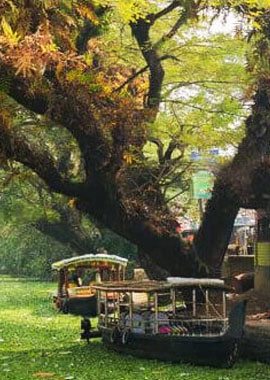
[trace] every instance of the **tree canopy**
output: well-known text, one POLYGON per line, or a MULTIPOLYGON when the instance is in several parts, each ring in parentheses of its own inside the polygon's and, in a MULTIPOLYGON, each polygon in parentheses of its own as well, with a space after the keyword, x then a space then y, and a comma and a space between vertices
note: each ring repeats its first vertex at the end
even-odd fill
POLYGON ((159 278, 168 275, 215 274, 220 266, 239 207, 266 208, 269 176, 268 144, 269 138, 268 62, 269 46, 269 1, 221 1, 183 0, 161 1, 157 5, 148 0, 134 1, 1 0, 0 5, 1 12, 0 57, 1 100, 0 107, 0 147, 2 160, 14 160, 26 166, 38 175, 51 190, 71 198, 75 207, 137 245, 142 263, 153 277, 159 278), (240 144, 235 158, 220 171, 194 246, 187 246, 176 231, 177 223, 166 202, 163 190, 164 180, 185 161, 185 149, 188 144, 211 146, 222 140, 230 141, 232 135, 236 144, 242 134, 233 124, 246 115, 243 105, 249 103, 253 95, 254 99, 251 115, 245 120, 246 135, 240 144), (248 37, 249 41, 247 68, 250 77, 248 86, 241 59, 231 49, 232 43, 243 54, 243 45, 235 37, 234 42, 213 36, 207 42, 202 36, 202 32, 193 32, 204 19, 235 11, 249 23, 248 37), (18 119, 24 111, 38 117, 36 129, 18 125, 18 119), (157 147, 158 159, 150 162, 144 149, 149 141, 157 147), (165 130, 166 138, 158 130, 162 125, 161 111, 167 111, 165 124, 176 124, 165 130), (66 143, 75 153, 64 158, 60 153, 66 143), (198 74, 200 65, 207 68, 202 79, 198 74), (62 131, 58 135, 51 132, 52 125, 62 131), (224 56, 215 54, 223 49, 224 56), (40 126, 41 118, 44 123, 42 132, 40 126), (65 136, 61 143, 58 136, 65 136))

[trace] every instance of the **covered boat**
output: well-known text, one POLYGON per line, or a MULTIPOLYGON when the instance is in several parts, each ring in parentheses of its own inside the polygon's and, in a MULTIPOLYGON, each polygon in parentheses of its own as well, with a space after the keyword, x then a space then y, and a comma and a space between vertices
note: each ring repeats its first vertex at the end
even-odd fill
MULTIPOLYGON (((137 355, 141 357, 167 360, 173 362, 188 362, 201 365, 208 365, 220 367, 229 367, 233 365, 237 357, 242 337, 245 318, 245 301, 240 302, 228 308, 226 295, 230 290, 222 280, 205 279, 170 278, 166 281, 149 281, 133 282, 129 281, 100 284, 92 287, 97 291, 98 305, 98 330, 104 344, 109 347, 120 352, 137 355), (114 297, 110 299, 112 293, 114 297)), ((99 334, 91 331, 91 327, 86 318, 82 323, 82 338, 88 339, 99 334)))
POLYGON ((68 313, 85 316, 96 316, 97 310, 97 301, 96 292, 92 287, 92 283, 101 283, 104 281, 123 281, 125 278, 125 270, 128 260, 119 256, 106 254, 88 254, 81 256, 73 257, 56 262, 52 264, 52 269, 57 270, 58 272, 58 290, 53 296, 53 300, 58 310, 68 313))

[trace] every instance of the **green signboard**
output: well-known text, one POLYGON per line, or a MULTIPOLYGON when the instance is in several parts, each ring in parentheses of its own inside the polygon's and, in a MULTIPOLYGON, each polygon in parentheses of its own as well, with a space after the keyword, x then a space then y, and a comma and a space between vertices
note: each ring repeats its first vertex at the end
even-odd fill
POLYGON ((204 170, 201 170, 193 174, 193 180, 192 178, 193 188, 193 198, 196 199, 207 199, 211 198, 211 192, 213 185, 214 180, 213 178, 213 174, 208 171, 204 170))

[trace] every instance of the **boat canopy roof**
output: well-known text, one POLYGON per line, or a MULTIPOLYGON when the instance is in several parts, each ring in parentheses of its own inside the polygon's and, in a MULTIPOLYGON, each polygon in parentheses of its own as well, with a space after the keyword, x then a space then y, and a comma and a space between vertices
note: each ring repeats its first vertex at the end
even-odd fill
POLYGON ((107 266, 110 267, 110 266, 119 265, 123 267, 127 267, 128 260, 124 258, 120 257, 116 255, 102 254, 85 254, 87 255, 78 256, 69 258, 56 262, 52 264, 52 269, 59 270, 66 268, 71 269, 69 270, 75 269, 79 267, 96 268, 107 266))
POLYGON ((97 284, 92 286, 94 289, 104 291, 113 292, 111 291, 120 292, 156 292, 168 289, 175 288, 183 288, 190 287, 194 288, 199 287, 212 288, 224 290, 232 290, 229 286, 225 285, 223 280, 211 279, 181 278, 178 277, 174 278, 168 278, 167 281, 156 281, 152 280, 134 281, 108 282, 101 284, 97 284))

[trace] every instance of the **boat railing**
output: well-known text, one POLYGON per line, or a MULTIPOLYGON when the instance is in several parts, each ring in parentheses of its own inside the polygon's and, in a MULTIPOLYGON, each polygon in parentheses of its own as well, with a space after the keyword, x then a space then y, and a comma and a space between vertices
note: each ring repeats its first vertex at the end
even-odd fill
POLYGON ((229 322, 228 318, 207 318, 179 319, 163 318, 165 317, 154 319, 152 314, 145 318, 138 314, 134 314, 131 320, 128 315, 118 318, 111 316, 100 315, 99 320, 99 327, 117 328, 121 331, 128 330, 135 333, 148 334, 162 334, 184 336, 221 336, 229 329, 229 322))

